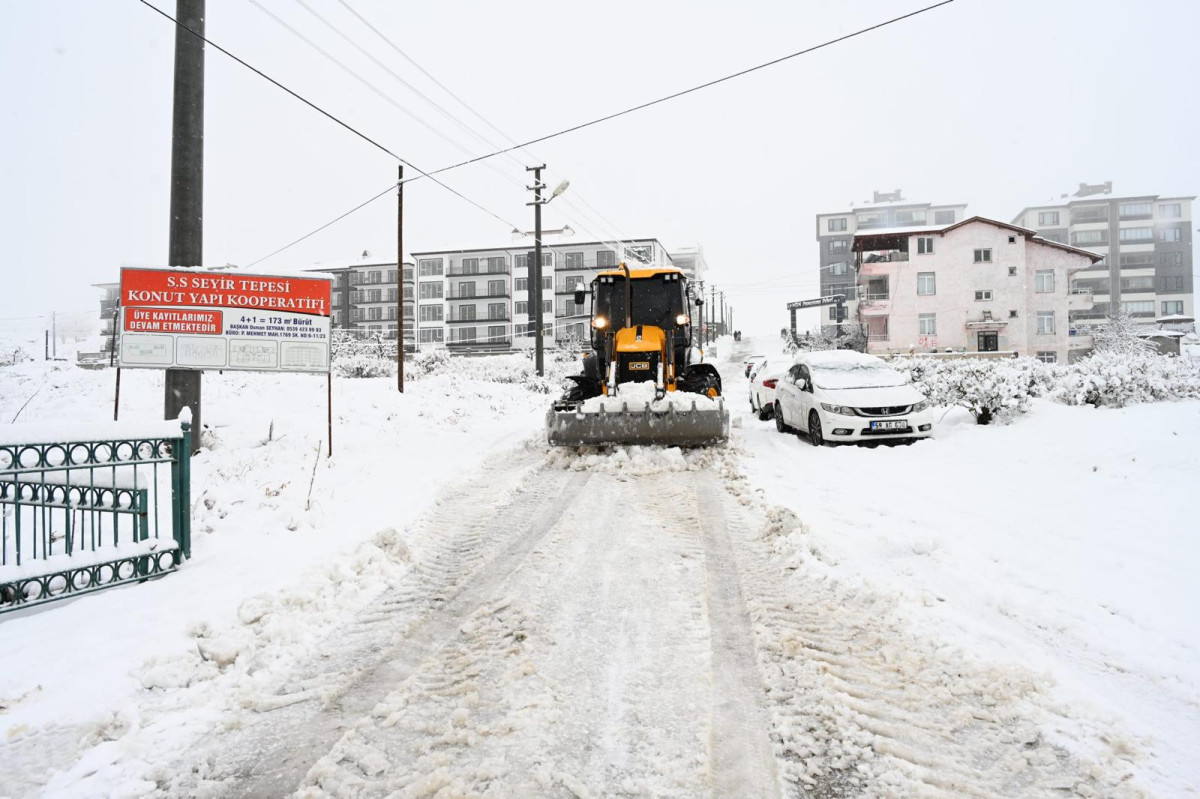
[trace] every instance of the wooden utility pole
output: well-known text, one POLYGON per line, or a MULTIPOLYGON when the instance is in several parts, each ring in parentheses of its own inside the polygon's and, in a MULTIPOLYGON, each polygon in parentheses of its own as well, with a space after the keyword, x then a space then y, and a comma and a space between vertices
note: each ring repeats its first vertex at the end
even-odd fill
MULTIPOLYGON (((168 262, 170 266, 199 267, 202 263, 204 96, 204 48, 205 0, 176 0, 177 27, 175 45, 169 244, 168 262)), ((165 376, 164 415, 169 421, 177 418, 184 407, 191 408, 194 451, 199 449, 203 429, 201 411, 201 371, 168 369, 165 376)))
POLYGON ((398 166, 397 223, 397 342, 397 367, 398 389, 400 393, 404 393, 404 311, 403 280, 403 204, 404 168, 402 164, 398 166))

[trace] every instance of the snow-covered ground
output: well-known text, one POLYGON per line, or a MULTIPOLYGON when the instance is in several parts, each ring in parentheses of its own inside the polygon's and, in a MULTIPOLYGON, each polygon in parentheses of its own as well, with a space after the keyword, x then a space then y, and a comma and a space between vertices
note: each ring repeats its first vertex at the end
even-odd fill
MULTIPOLYGON (((1200 740, 1194 538, 1187 488, 1199 479, 1200 403, 1155 404, 1107 412, 1042 403, 1010 426, 977 427, 952 410, 933 441, 897 448, 817 450, 749 414, 739 356, 769 343, 724 341, 718 349, 735 428, 729 447, 686 452, 656 448, 549 452, 541 437, 548 384, 520 378, 519 364, 490 361, 413 381, 400 397, 391 379, 334 381, 335 455, 324 458, 324 381, 306 376, 206 375, 205 408, 212 446, 193 461, 194 558, 163 580, 0 617, 0 651, 21 654, 0 671, 0 796, 216 795, 386 796, 529 795, 1100 796, 1195 796, 1200 770, 1189 743, 1200 740)), ((109 418, 113 374, 35 363, 0 370, 0 419, 81 421, 109 418)), ((155 416, 161 408, 161 375, 124 372, 122 418, 155 416)))
MULTIPOLYGON (((921 628, 967 647, 978 657, 1018 663, 1055 678, 1055 694, 1099 731, 1112 719, 1111 735, 1125 738, 1140 777, 1161 796, 1194 795, 1200 784, 1200 620, 1200 585, 1194 573, 1200 554, 1199 522, 1191 493, 1200 482, 1200 402, 1157 403, 1117 409, 1071 408, 1045 399, 1011 425, 978 426, 964 409, 949 410, 932 440, 905 447, 819 449, 745 412, 742 429, 745 473, 768 501, 794 510, 805 525, 810 567, 895 594, 907 616, 921 628)), ((745 395, 745 379, 727 391, 745 395)))

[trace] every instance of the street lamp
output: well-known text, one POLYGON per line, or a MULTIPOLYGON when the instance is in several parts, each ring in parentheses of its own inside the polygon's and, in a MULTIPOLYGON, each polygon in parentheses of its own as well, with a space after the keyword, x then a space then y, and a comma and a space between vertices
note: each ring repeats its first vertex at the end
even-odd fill
POLYGON ((541 210, 543 205, 547 204, 565 192, 569 186, 569 180, 564 180, 557 185, 549 198, 543 200, 542 191, 546 186, 541 180, 541 173, 545 165, 533 167, 527 167, 525 171, 534 173, 534 185, 528 188, 534 192, 534 200, 526 205, 534 205, 535 221, 535 239, 533 263, 529 270, 531 285, 531 302, 535 324, 535 365, 538 376, 544 376, 543 339, 542 276, 541 274, 542 244, 541 210))

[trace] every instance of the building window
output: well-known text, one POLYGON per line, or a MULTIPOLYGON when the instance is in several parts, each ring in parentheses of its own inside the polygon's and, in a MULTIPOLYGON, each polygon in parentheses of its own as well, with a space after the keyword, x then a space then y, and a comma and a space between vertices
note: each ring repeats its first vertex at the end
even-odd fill
POLYGON ((1152 203, 1148 202, 1139 202, 1137 203, 1123 203, 1119 205, 1119 216, 1123 218, 1148 216, 1152 216, 1152 203))
POLYGON ((652 247, 648 245, 639 245, 625 248, 625 254, 633 259, 643 263, 650 263, 653 259, 653 254, 652 247))
POLYGON ((570 269, 584 268, 584 252, 568 252, 565 256, 565 268, 570 269))
POLYGON ((1119 280, 1122 291, 1154 291, 1154 278, 1150 276, 1138 276, 1136 277, 1123 277, 1119 280))
POLYGON ((596 265, 600 268, 609 268, 617 266, 615 251, 606 249, 596 251, 596 265))
POLYGON ((553 300, 543 300, 542 305, 542 309, 543 313, 553 313, 553 300))
POLYGON ((412 286, 405 286, 403 290, 403 296, 405 300, 412 300, 414 297, 414 290, 412 286))
POLYGON ((515 304, 515 313, 520 314, 527 314, 529 305, 528 301, 517 301, 515 304))
POLYGON ((439 328, 434 329, 420 329, 420 341, 423 343, 439 343, 443 342, 443 330, 439 328))
POLYGON ((516 278, 514 281, 514 291, 528 291, 528 278, 516 278))
POLYGON ((488 283, 487 293, 491 296, 501 296, 505 294, 505 282, 502 280, 489 280, 488 283))
POLYGON ((1128 314, 1136 316, 1153 316, 1154 312, 1154 302, 1151 300, 1137 301, 1120 302, 1121 310, 1128 314))
POLYGON ((1039 212, 1038 217, 1038 222, 1039 226, 1055 226, 1059 225, 1059 212, 1055 211, 1049 212, 1039 212))
POLYGON ((1185 290, 1184 276, 1165 276, 1160 279, 1160 291, 1164 292, 1183 291, 1185 290))
POLYGON ((421 259, 419 262, 419 272, 421 276, 435 276, 443 274, 443 260, 439 258, 437 259, 421 259))
POLYGON ((506 311, 504 303, 488 303, 488 318, 492 320, 500 320, 506 318, 506 311))
POLYGON ((848 251, 848 240, 832 240, 827 243, 827 248, 828 252, 838 254, 844 253, 848 251))
POLYGON ((1160 231, 1160 240, 1163 242, 1179 242, 1182 238, 1182 230, 1177 227, 1171 227, 1169 228, 1165 228, 1160 231))
POLYGON ((1159 215, 1164 218, 1181 218, 1181 204, 1179 203, 1159 204, 1159 215))
POLYGON ((379 307, 372 307, 368 309, 368 316, 369 320, 374 321, 378 321, 382 319, 382 309, 379 307))
POLYGON ((974 263, 990 263, 992 259, 992 253, 990 248, 985 249, 974 249, 974 263))
POLYGON ((439 304, 434 305, 419 305, 419 320, 423 322, 443 321, 443 306, 439 304))
POLYGON ((932 336, 936 335, 936 314, 919 314, 919 335, 924 336, 932 336))
POLYGON ((1184 305, 1183 301, 1162 301, 1161 306, 1162 310, 1161 315, 1165 316, 1170 315, 1182 315, 1184 312, 1184 305))
POLYGON ((846 262, 840 262, 831 265, 829 268, 830 275, 845 275, 847 271, 847 266, 846 262))
POLYGON ((847 218, 838 218, 836 219, 831 219, 827 220, 827 232, 843 232, 847 230, 847 218))
POLYGON ((360 308, 356 308, 352 310, 351 320, 355 322, 362 321, 364 317, 364 310, 360 308))
POLYGON ((1119 263, 1121 268, 1143 266, 1148 267, 1153 266, 1155 259, 1154 254, 1149 252, 1144 252, 1140 253, 1121 253, 1119 263))
POLYGON ((394 269, 388 269, 387 272, 387 283, 396 283, 398 276, 398 270, 394 269))
POLYGON ((1019 317, 1018 316, 1018 311, 1015 309, 1011 309, 1009 312, 1009 317, 1010 319, 1019 317))
POLYGON ((331 299, 332 305, 342 305, 342 292, 332 292, 332 297, 331 299))
POLYGON ((370 289, 367 293, 369 302, 382 302, 382 289, 370 289))
POLYGON ((1148 227, 1138 227, 1136 228, 1121 228, 1118 232, 1120 242, 1147 242, 1153 240, 1153 229, 1148 227))
POLYGON ((443 297, 443 284, 440 282, 420 282, 419 295, 420 299, 434 299, 443 297))
MULTIPOLYGON (((1072 241, 1074 245, 1098 245, 1105 244, 1107 240, 1106 235, 1106 231, 1100 230, 1088 230, 1086 231, 1078 231, 1072 234, 1072 241)), ((1124 240, 1124 231, 1122 231, 1122 240, 1124 240)))
POLYGON ((931 254, 934 252, 933 245, 933 237, 917 237, 918 254, 931 254))
POLYGON ((464 258, 461 263, 462 273, 465 274, 478 274, 479 270, 479 258, 464 258))
POLYGON ((334 326, 342 326, 344 323, 344 311, 334 311, 332 320, 334 326))
POLYGON ((410 267, 406 267, 403 271, 403 280, 409 282, 414 281, 414 270, 410 267))
POLYGON ((993 291, 989 289, 990 290, 979 290, 975 291, 975 301, 991 301, 993 298, 993 291))
POLYGON ((1053 270, 1037 270, 1035 273, 1035 291, 1038 293, 1052 293, 1055 289, 1055 274, 1053 270))
POLYGON ((898 211, 896 216, 897 226, 901 226, 922 225, 926 223, 926 214, 925 210, 913 210, 911 211, 898 211))
POLYGON ((506 270, 506 262, 504 256, 495 256, 486 258, 487 270, 490 273, 504 273, 506 270))
POLYGON ((935 212, 935 224, 942 225, 954 224, 955 219, 953 210, 939 210, 935 212))
POLYGON ((476 295, 476 287, 474 282, 466 282, 457 284, 456 291, 451 297, 458 298, 474 298, 476 295))
POLYGON ((883 226, 883 218, 878 214, 857 214, 856 219, 858 228, 871 228, 883 226))
POLYGON ((360 285, 363 281, 363 277, 361 273, 355 272, 351 272, 349 276, 349 282, 351 286, 360 285))
POLYGON ((501 343, 506 338, 504 326, 488 326, 488 340, 492 343, 501 343))
POLYGON ((935 273, 931 272, 917 273, 917 295, 934 295, 936 292, 936 278, 935 273))
POLYGON ((1057 363, 1057 354, 1053 351, 1038 351, 1036 355, 1037 359, 1043 363, 1052 364, 1057 363))
POLYGON ((1167 253, 1158 253, 1157 257, 1159 265, 1168 266, 1181 266, 1183 254, 1180 252, 1171 252, 1167 253))
POLYGON ((387 318, 390 320, 396 320, 398 317, 398 309, 394 306, 389 306, 387 309, 387 318))
POLYGON ((1008 272, 1009 276, 1017 276, 1017 267, 1013 266, 1008 267, 1008 272))
POLYGON ((1044 335, 1051 335, 1055 333, 1055 322, 1054 317, 1055 315, 1053 311, 1039 311, 1037 314, 1037 333, 1044 335))

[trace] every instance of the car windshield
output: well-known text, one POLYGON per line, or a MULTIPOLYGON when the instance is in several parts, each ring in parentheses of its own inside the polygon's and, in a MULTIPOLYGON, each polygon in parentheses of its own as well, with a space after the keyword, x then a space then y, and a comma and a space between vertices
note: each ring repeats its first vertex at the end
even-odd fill
POLYGON ((826 389, 875 388, 905 385, 907 381, 903 376, 882 363, 846 362, 815 365, 810 366, 815 386, 826 389))

